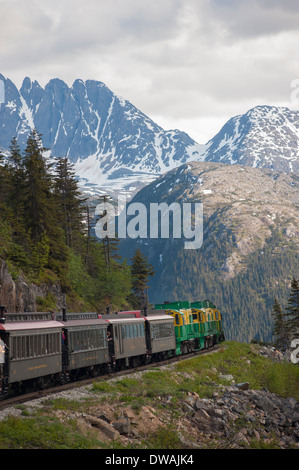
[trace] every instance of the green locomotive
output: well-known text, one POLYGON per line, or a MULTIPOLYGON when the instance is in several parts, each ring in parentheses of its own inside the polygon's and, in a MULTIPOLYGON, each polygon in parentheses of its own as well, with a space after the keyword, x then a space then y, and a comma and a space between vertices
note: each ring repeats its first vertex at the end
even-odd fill
POLYGON ((211 347, 215 344, 225 340, 222 324, 222 317, 219 310, 208 300, 204 301, 198 301, 189 303, 188 301, 180 301, 155 305, 155 310, 162 310, 166 313, 174 317, 174 324, 176 340, 176 355, 184 354, 202 349, 211 347))

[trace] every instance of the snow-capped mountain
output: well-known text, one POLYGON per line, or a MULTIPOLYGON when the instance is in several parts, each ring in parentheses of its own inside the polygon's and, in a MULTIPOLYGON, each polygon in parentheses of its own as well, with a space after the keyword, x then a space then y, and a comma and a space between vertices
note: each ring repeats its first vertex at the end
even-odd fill
POLYGON ((209 141, 206 149, 201 156, 203 160, 233 164, 239 164, 250 166, 275 170, 285 173, 299 173, 299 111, 291 111, 289 108, 268 106, 258 106, 248 111, 246 114, 231 118, 214 138, 209 141))
POLYGON ((149 182, 161 174, 185 162, 198 159, 199 154, 203 152, 204 146, 198 144, 185 133, 178 130, 165 131, 135 107, 128 101, 116 95, 101 82, 90 80, 76 80, 71 87, 59 79, 51 79, 44 89, 35 81, 25 78, 20 90, 9 80, 0 75, 0 79, 5 83, 5 102, 0 109, 0 150, 8 150, 12 137, 16 136, 21 147, 25 146, 29 132, 34 128, 41 134, 44 146, 50 149, 53 157, 68 157, 75 165, 75 171, 85 189, 120 189, 135 183, 149 182))
POLYGON ((56 78, 51 80, 44 88, 27 77, 19 90, 11 80, 7 79, 0 74, 0 84, 4 83, 5 103, 0 104, 0 151, 7 153, 12 137, 16 136, 21 147, 25 147, 29 132, 34 128, 41 134, 44 146, 49 148, 53 157, 68 157, 75 165, 75 170, 82 188, 91 194, 106 192, 111 194, 123 190, 133 193, 162 174, 187 162, 194 161, 210 161, 272 169, 286 173, 299 173, 299 111, 269 106, 258 106, 239 116, 231 118, 223 127, 216 136, 205 145, 198 144, 184 132, 177 130, 165 131, 128 101, 114 94, 104 83, 92 80, 76 80, 71 87, 61 80, 56 78))

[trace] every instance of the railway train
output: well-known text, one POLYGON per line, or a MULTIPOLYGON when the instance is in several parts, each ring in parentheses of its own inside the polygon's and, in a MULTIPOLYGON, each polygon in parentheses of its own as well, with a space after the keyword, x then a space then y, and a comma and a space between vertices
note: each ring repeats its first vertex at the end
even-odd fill
POLYGON ((224 340, 221 314, 210 301, 189 303, 181 302, 158 304, 151 310, 122 311, 100 315, 94 312, 78 313, 67 313, 64 308, 62 313, 42 312, 6 313, 4 307, 0 305, 0 397, 5 398, 11 392, 21 392, 30 387, 37 389, 74 380, 83 375, 92 377, 100 374, 161 360, 209 347, 224 340))

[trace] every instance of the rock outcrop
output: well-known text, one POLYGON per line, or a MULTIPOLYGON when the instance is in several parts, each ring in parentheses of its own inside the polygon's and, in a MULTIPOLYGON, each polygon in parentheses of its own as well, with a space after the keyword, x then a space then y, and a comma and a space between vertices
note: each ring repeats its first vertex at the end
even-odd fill
POLYGON ((230 448, 245 448, 252 447, 254 442, 258 445, 260 441, 282 448, 298 447, 299 441, 299 403, 293 398, 282 398, 266 389, 260 390, 249 390, 247 383, 225 387, 221 395, 216 391, 211 399, 201 399, 192 392, 185 402, 188 406, 191 427, 204 436, 207 441, 216 440, 221 447, 230 448))
POLYGON ((50 294, 52 298, 56 300, 56 309, 60 310, 61 308, 65 306, 65 295, 62 291, 60 285, 53 285, 43 284, 39 285, 28 283, 24 276, 20 275, 16 280, 14 280, 8 269, 7 263, 0 259, 0 303, 5 306, 6 310, 10 312, 35 311, 39 311, 39 300, 44 298, 50 294))

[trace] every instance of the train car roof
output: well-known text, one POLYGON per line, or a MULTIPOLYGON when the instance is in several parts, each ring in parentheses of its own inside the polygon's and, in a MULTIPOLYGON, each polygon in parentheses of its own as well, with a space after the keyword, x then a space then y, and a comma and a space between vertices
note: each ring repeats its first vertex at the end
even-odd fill
POLYGON ((15 331, 36 330, 53 328, 54 329, 59 329, 61 330, 62 325, 61 323, 54 320, 50 320, 52 321, 24 321, 14 322, 0 323, 0 331, 8 331, 6 332, 15 331))
POLYGON ((141 313, 141 310, 131 310, 129 311, 118 311, 117 314, 125 315, 128 314, 132 314, 139 317, 141 313))
POLYGON ((144 317, 139 318, 133 317, 126 318, 123 316, 114 315, 112 319, 112 315, 105 315, 105 320, 107 323, 120 323, 124 324, 131 323, 137 323, 144 322, 144 317), (106 318, 106 317, 108 317, 110 318, 106 318))
POLYGON ((54 314, 51 312, 5 312, 4 316, 5 320, 5 323, 10 322, 8 323, 15 322, 20 322, 45 321, 50 321, 54 319, 54 314))
POLYGON ((148 322, 155 321, 165 321, 174 322, 174 317, 170 316, 172 315, 166 315, 168 314, 163 315, 155 314, 157 315, 152 315, 144 317, 145 321, 150 321, 148 322))
POLYGON ((100 313, 99 318, 107 320, 114 319, 121 319, 119 320, 126 318, 139 318, 140 320, 140 316, 136 317, 137 316, 132 313, 122 313, 121 315, 118 313, 115 313, 111 314, 101 314, 100 313))
POLYGON ((99 325, 106 326, 107 324, 107 322, 99 318, 95 319, 89 319, 83 320, 85 319, 72 320, 68 320, 64 322, 63 321, 59 321, 59 322, 66 330, 68 327, 79 326, 81 327, 86 326, 99 325))
POLYGON ((64 314, 62 313, 55 313, 55 319, 58 321, 63 321, 64 316, 68 320, 66 321, 75 320, 79 320, 98 319, 99 317, 97 313, 95 312, 76 312, 70 313, 72 312, 68 312, 64 314))

